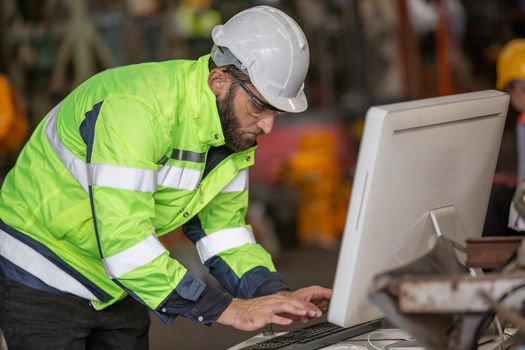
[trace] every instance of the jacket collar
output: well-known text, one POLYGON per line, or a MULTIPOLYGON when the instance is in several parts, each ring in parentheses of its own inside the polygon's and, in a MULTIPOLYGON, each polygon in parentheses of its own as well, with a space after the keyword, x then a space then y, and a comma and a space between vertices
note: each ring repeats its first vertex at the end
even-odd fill
POLYGON ((194 96, 188 96, 190 101, 192 101, 191 107, 194 112, 193 116, 200 125, 204 125, 205 127, 198 128, 198 137, 200 142, 208 145, 216 147, 224 145, 224 138, 221 125, 216 103, 216 97, 208 86, 208 80, 209 70, 208 65, 210 54, 200 57, 195 63, 195 69, 190 70, 186 88, 187 92, 191 91, 195 92, 194 96))

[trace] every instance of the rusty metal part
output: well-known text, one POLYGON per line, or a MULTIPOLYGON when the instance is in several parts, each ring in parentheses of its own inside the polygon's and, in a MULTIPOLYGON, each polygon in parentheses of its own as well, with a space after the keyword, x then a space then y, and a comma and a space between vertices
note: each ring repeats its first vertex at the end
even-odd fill
MULTIPOLYGON (((473 277, 468 275, 454 276, 406 276, 401 278, 399 286, 399 307, 401 312, 410 313, 476 313, 488 311, 490 305, 478 293, 483 292, 492 298, 497 299, 507 291, 525 281, 525 272, 510 274, 489 274, 479 277, 473 277)), ((520 307, 522 301, 525 297, 525 290, 521 289, 504 300, 503 305, 520 307)))
POLYGON ((508 237, 492 237, 474 238, 467 239, 467 257, 466 266, 473 268, 496 269, 503 267, 509 260, 519 247, 524 237, 506 236, 508 237))

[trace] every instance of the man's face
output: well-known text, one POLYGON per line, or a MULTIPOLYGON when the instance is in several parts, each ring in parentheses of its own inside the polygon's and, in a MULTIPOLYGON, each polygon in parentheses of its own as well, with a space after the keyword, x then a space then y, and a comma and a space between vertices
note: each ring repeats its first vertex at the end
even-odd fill
POLYGON ((256 102, 266 102, 257 90, 250 84, 245 84, 244 88, 234 79, 230 77, 230 83, 225 94, 217 96, 217 106, 220 118, 226 145, 235 151, 240 151, 245 150, 255 145, 257 136, 270 133, 273 127, 274 119, 280 112, 271 110, 260 105, 256 102), (243 89, 246 88, 255 96, 255 100, 243 89))

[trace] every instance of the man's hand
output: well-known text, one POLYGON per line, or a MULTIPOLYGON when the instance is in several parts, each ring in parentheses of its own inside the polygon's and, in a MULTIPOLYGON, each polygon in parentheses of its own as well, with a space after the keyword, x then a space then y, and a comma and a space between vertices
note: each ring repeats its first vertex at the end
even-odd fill
MULTIPOLYGON (((312 304, 316 306, 323 314, 327 312, 331 296, 332 296, 332 290, 318 286, 310 286, 291 292, 285 291, 276 293, 279 295, 289 296, 312 304)), ((309 319, 309 317, 303 316, 298 317, 295 315, 290 315, 284 314, 283 317, 290 318, 294 320, 300 320, 305 324, 309 319)))
POLYGON ((319 317, 323 314, 320 309, 311 303, 296 297, 287 295, 276 294, 247 300, 233 299, 232 303, 226 308, 222 315, 218 318, 217 322, 225 325, 229 325, 240 330, 251 331, 261 328, 270 323, 284 325, 288 325, 292 323, 294 319, 298 319, 319 317))

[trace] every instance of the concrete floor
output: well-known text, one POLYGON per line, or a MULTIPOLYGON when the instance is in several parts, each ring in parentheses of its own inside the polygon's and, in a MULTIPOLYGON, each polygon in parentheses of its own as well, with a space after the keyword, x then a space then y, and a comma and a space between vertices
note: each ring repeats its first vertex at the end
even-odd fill
MULTIPOLYGON (((150 340, 150 350, 173 350, 226 349, 241 342, 254 335, 261 331, 249 332, 244 332, 216 324, 211 327, 202 326, 180 317, 169 327, 165 326, 156 316, 152 315, 151 319, 150 340)), ((314 284, 325 286, 331 288, 334 277, 338 254, 338 249, 331 251, 318 248, 298 248, 296 249, 283 251, 275 262, 278 271, 287 278, 290 286, 294 289, 314 284)), ((182 261, 193 270, 197 267, 191 267, 195 259, 190 252, 183 252, 186 256, 182 261)), ((303 324, 296 324, 289 327, 275 327, 276 331, 289 330, 300 328, 303 324)))

